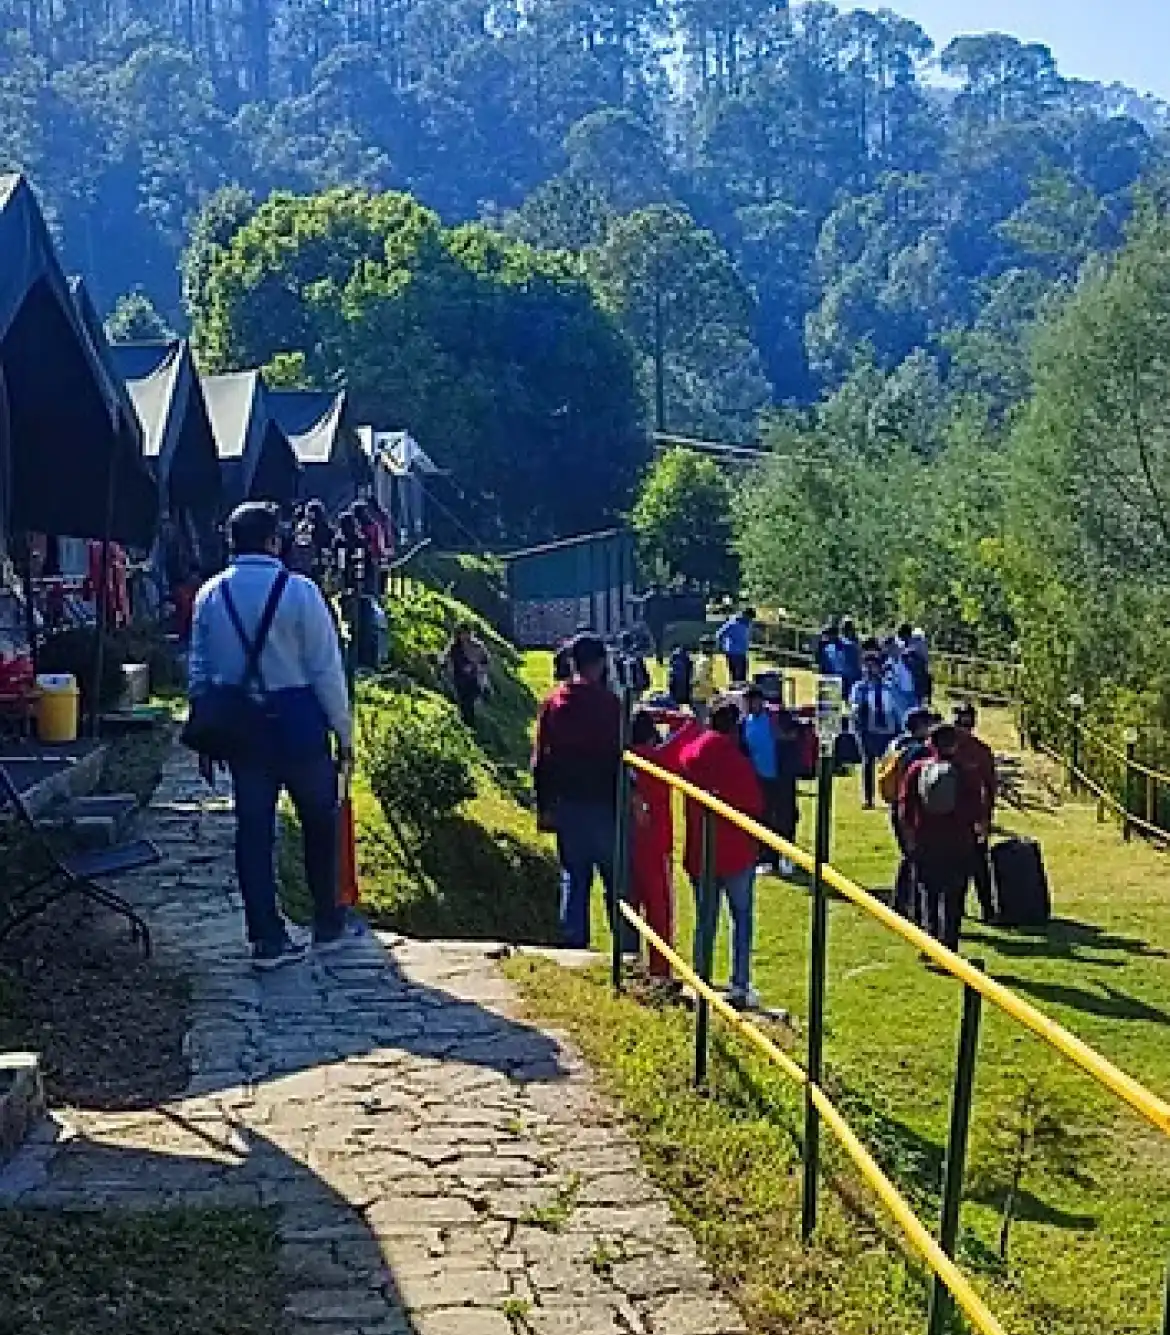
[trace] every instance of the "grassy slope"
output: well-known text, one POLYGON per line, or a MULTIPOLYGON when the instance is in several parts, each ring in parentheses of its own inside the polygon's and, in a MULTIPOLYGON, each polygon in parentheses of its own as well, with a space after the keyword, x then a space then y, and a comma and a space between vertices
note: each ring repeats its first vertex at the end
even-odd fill
MULTIPOLYGON (((524 662, 514 649, 482 622, 477 626, 492 655, 492 696, 479 707, 475 733, 480 755, 476 795, 436 838, 412 852, 387 819, 360 771, 361 723, 395 707, 395 683, 359 682, 359 771, 353 788, 363 909, 375 924, 421 937, 456 937, 541 943, 556 938, 556 870, 551 839, 538 834, 529 807, 530 728, 537 703, 522 674, 524 662)), ((430 664, 445 642, 449 626, 462 619, 477 620, 467 607, 448 596, 425 592, 421 602, 391 599, 390 608, 401 621, 398 667, 414 681, 435 681, 430 664)), ((281 877, 287 908, 302 922, 310 911, 300 863, 296 823, 290 811, 285 824, 292 837, 282 841, 281 877)))
MULTIPOLYGON (((1015 1329, 1140 1332, 1156 1329, 1170 1235, 1170 1146, 1035 1039, 989 1008, 983 1021, 963 1255, 1015 1329), (1036 1081, 1046 1105, 1075 1139, 1075 1179, 1038 1168, 1031 1176, 1006 1275, 993 1258, 1006 1168, 1001 1135, 1017 1115, 1021 1086, 1036 1081)), ((719 1109, 684 1096, 688 1020, 610 1001, 602 977, 568 977, 548 965, 516 965, 537 1011, 570 1027, 628 1103, 657 1169, 691 1201, 727 1275, 742 1283, 755 1329, 771 1331, 796 1316, 799 1330, 820 1330, 830 1304, 835 1330, 889 1332, 919 1328, 922 1288, 903 1283, 902 1267, 874 1266, 868 1226, 849 1243, 833 1222, 829 1258, 806 1259, 793 1239, 797 1184, 783 1154, 800 1130, 795 1101, 779 1077, 756 1071, 749 1082, 730 1080, 732 1095, 719 1109), (820 1290, 827 1280, 865 1314, 848 1316, 820 1290), (772 1110, 779 1131, 761 1130, 760 1110, 772 1110)), ((1098 826, 1091 809, 1067 805, 1051 813, 1005 814, 1004 826, 1042 839, 1059 917, 1046 936, 969 927, 963 950, 986 961, 989 970, 1155 1089, 1170 1091, 1170 920, 1163 855, 1145 846, 1123 847, 1113 826, 1098 826)), ((848 904, 831 906, 827 1054, 834 1080, 883 1162, 930 1216, 948 1110, 960 998, 955 984, 923 970, 912 951, 848 904)), ((768 1003, 806 1013, 808 898, 799 887, 770 879, 760 885, 756 977, 768 1003)), ((837 791, 833 851, 836 864, 866 886, 887 888, 893 867, 886 817, 861 811, 854 780, 841 779, 837 791)), ((679 883, 680 938, 690 939, 690 891, 679 883)), ((546 658, 529 662, 526 678, 538 687, 548 674, 546 658)), ((811 813, 806 810, 801 835, 811 835, 811 813)))

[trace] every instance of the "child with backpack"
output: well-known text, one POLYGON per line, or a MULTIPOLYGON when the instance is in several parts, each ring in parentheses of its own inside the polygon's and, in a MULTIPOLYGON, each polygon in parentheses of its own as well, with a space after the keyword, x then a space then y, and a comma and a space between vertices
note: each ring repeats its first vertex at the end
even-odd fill
POLYGON ((910 711, 906 718, 904 731, 891 745, 878 766, 878 786, 880 799, 890 807, 892 829, 901 856, 895 880, 893 906, 898 913, 912 921, 918 921, 918 907, 913 863, 908 851, 902 824, 899 803, 904 778, 910 767, 929 754, 929 738, 934 719, 929 710, 920 708, 910 711))
POLYGON ((965 898, 983 812, 981 792, 957 759, 959 737, 953 725, 942 723, 931 730, 928 753, 907 769, 898 803, 904 841, 919 885, 921 920, 924 929, 952 951, 958 948, 965 898))

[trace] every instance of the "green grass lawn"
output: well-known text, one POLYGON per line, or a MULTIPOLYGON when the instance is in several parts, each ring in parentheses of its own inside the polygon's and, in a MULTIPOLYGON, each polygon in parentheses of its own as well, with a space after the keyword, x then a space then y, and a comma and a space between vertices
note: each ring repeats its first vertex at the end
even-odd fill
MULTIPOLYGON (((690 1017, 609 997, 603 973, 579 975, 525 960, 511 966, 537 1014, 567 1026, 624 1102, 651 1162, 705 1242, 725 1280, 739 1293, 754 1330, 893 1332, 922 1329, 925 1291, 884 1226, 874 1226, 852 1168, 840 1165, 823 1249, 804 1256, 797 1239, 799 1101, 780 1077, 727 1042, 715 1099, 697 1099, 686 1090, 690 1017)), ((1170 1257, 1170 1143, 1007 1017, 985 1006, 964 1214, 963 1259, 1010 1330, 1151 1332, 1159 1328, 1166 1262, 1170 1257), (1030 1107, 1041 1115, 1040 1152, 1026 1170, 1006 1268, 996 1258, 1002 1203, 1015 1155, 1009 1147, 1030 1107)), ((1098 824, 1091 807, 1067 803, 1049 810, 1003 813, 1002 827, 1041 839, 1053 889, 1056 919, 1045 934, 967 926, 963 952, 1156 1091, 1170 1093, 1170 914, 1165 855, 1146 845, 1123 846, 1115 826, 1098 824)), ((937 1182, 948 1113, 961 998, 958 984, 924 970, 913 950, 851 905, 834 902, 830 908, 827 1055, 832 1087, 879 1160, 931 1221, 937 1213, 937 1182)), ((768 1005, 806 1014, 810 899, 800 886, 769 878, 759 883, 756 980, 768 1005)), ((832 859, 843 872, 876 891, 889 887, 894 865, 887 816, 861 810, 856 778, 836 783, 832 859)), ((679 940, 689 944, 693 914, 689 887, 679 878, 679 940)), ((535 689, 547 681, 547 656, 528 660, 525 677, 535 689)), ((1011 736, 1007 719, 988 716, 990 739, 1003 746, 1011 736)), ((809 846, 812 820, 807 794, 800 842, 809 846)), ((724 941, 717 970, 727 970, 724 941)))
POLYGON ((250 1335, 266 1335, 282 1328, 284 1291, 278 1267, 274 1213, 256 1210, 223 1212, 81 1213, 0 1211, 0 1330, 28 1335, 250 1335))

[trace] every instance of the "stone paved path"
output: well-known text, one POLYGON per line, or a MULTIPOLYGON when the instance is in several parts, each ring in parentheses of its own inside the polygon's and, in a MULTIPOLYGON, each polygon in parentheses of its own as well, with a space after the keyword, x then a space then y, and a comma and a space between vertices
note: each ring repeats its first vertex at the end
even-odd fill
POLYGON ((195 1010, 188 1042, 193 1078, 183 1098, 147 1113, 68 1112, 0 1174, 0 1201, 38 1207, 277 1206, 290 1335, 737 1335, 744 1327, 731 1305, 714 1291, 691 1238, 647 1179, 634 1148, 565 1039, 518 1022, 508 984, 482 949, 369 937, 340 956, 260 979, 248 969, 231 869, 231 816, 225 800, 209 801, 186 757, 175 754, 148 816, 148 833, 163 847, 163 864, 120 884, 152 922, 159 956, 191 977, 195 1010))

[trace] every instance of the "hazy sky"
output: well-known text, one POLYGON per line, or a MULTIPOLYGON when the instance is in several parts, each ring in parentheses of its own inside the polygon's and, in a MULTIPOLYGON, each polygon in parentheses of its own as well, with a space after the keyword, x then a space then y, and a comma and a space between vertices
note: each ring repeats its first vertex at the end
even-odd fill
POLYGON ((919 21, 941 49, 956 33, 998 30, 1051 47, 1064 74, 1106 82, 1119 81, 1170 100, 1170 0, 882 0, 896 12, 919 21))

